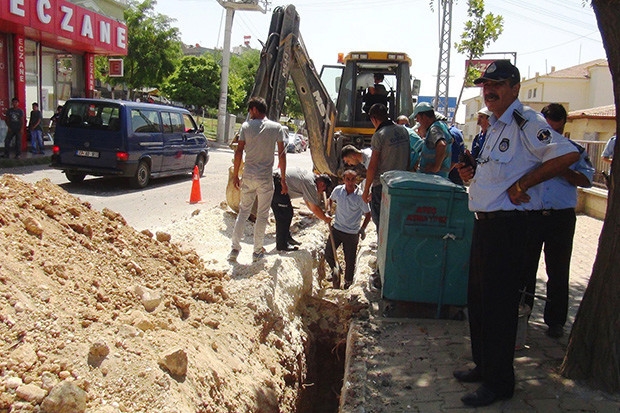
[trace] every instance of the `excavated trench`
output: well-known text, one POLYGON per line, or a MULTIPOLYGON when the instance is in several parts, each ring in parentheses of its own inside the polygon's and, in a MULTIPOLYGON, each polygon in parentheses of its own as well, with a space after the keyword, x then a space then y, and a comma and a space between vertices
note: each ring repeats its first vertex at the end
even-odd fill
MULTIPOLYGON (((359 287, 355 293, 350 290, 334 290, 327 287, 316 296, 306 298, 303 305, 304 309, 302 316, 308 336, 308 341, 305 354, 307 371, 297 407, 297 413, 335 413, 339 411, 341 394, 345 372, 345 363, 348 331, 352 320, 364 306, 352 305, 357 300, 356 296, 360 291, 359 287)), ((319 260, 313 271, 316 278, 324 286, 323 261, 319 260)))
POLYGON ((336 340, 334 336, 321 335, 313 337, 306 354, 308 369, 306 378, 300 398, 297 410, 298 413, 336 413, 339 409, 340 395, 344 374, 346 340, 336 340))

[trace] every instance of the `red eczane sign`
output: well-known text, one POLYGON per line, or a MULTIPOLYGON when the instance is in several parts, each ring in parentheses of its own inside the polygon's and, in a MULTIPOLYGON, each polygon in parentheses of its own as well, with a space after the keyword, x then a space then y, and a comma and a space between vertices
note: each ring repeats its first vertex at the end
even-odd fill
POLYGON ((109 59, 109 74, 108 72, 109 77, 123 77, 124 73, 123 59, 109 59))
POLYGON ((63 48, 71 48, 96 54, 117 55, 127 55, 127 29, 125 24, 64 0, 1 0, 0 5, 0 24, 14 33, 23 34, 32 39, 43 40, 50 44, 63 48))

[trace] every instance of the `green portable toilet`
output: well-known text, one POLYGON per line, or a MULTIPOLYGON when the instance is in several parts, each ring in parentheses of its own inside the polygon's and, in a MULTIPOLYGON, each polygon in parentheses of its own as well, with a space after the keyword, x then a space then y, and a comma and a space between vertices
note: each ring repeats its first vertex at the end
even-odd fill
POLYGON ((405 171, 388 171, 381 176, 383 190, 382 195, 377 258, 382 284, 382 294, 386 299, 426 303, 438 303, 438 315, 442 305, 466 306, 470 250, 474 216, 468 209, 468 196, 465 188, 439 176, 405 171))

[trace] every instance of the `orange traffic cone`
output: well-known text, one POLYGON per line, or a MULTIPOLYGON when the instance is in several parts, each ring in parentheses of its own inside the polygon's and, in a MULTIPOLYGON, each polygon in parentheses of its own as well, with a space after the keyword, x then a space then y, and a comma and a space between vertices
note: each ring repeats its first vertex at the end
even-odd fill
POLYGON ((200 178, 199 173, 198 166, 195 166, 193 172, 192 182, 192 186, 189 203, 193 204, 197 203, 201 201, 200 178))

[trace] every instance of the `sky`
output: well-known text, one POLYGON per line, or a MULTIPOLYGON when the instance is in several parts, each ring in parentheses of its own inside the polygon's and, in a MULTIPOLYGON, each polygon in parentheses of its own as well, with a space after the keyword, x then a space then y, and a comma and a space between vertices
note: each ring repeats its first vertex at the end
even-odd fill
MULTIPOLYGON (((231 41, 232 47, 244 44, 244 36, 251 36, 250 47, 261 49, 260 40, 264 41, 267 37, 272 11, 278 5, 294 4, 300 17, 300 32, 309 55, 318 69, 327 64, 336 64, 338 54, 352 51, 381 50, 407 53, 413 59, 411 74, 422 82, 420 95, 435 95, 439 57, 440 18, 437 5, 440 0, 300 0, 292 2, 272 0, 267 14, 256 11, 235 11, 231 41), (431 1, 435 7, 431 10, 431 1)), ((485 12, 503 16, 505 28, 498 40, 487 47, 486 52, 491 54, 482 58, 509 58, 505 53, 517 53, 516 62, 522 77, 530 78, 550 72, 553 66, 557 70, 606 57, 597 23, 588 1, 584 7, 581 0, 485 0, 485 12)), ((154 11, 174 19, 172 25, 178 27, 183 43, 210 48, 222 48, 224 40, 225 9, 215 0, 158 0, 154 11)), ((456 52, 453 46, 450 53, 449 96, 457 97, 461 87, 465 64, 465 56, 456 52)), ((467 19, 467 0, 453 0, 451 44, 459 42, 467 19)), ((475 96, 479 93, 479 88, 467 88, 463 98, 475 96)))

